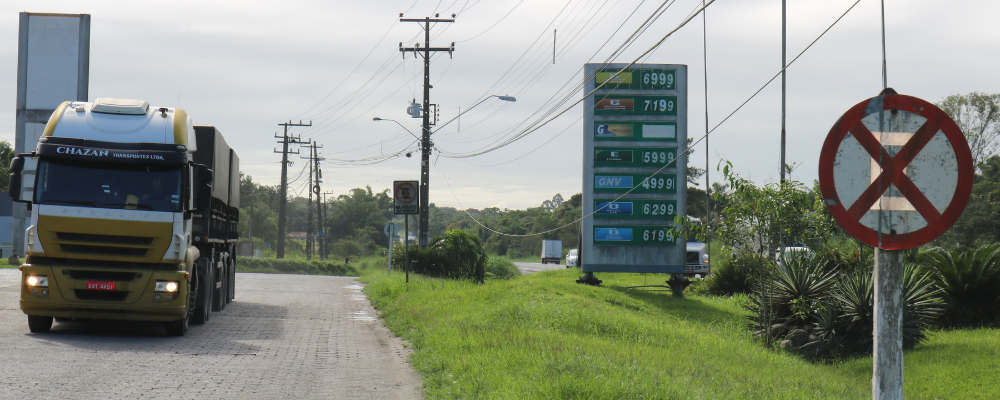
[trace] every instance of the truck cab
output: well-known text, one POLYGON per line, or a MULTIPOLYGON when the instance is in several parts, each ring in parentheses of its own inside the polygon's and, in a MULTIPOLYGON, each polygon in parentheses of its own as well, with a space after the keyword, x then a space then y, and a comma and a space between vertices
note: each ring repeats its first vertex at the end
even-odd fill
POLYGON ((232 296, 214 289, 231 290, 233 280, 216 270, 219 263, 229 261, 229 243, 210 243, 210 236, 197 237, 198 227, 212 218, 214 171, 207 165, 195 162, 198 141, 192 119, 181 108, 153 107, 141 100, 98 99, 94 102, 63 102, 48 121, 34 152, 16 155, 11 164, 10 195, 13 200, 26 203, 31 215, 25 234, 26 261, 22 266, 21 310, 27 314, 31 332, 48 332, 54 318, 163 321, 171 335, 184 335, 190 320, 198 324, 208 320, 212 308, 221 309, 232 296))

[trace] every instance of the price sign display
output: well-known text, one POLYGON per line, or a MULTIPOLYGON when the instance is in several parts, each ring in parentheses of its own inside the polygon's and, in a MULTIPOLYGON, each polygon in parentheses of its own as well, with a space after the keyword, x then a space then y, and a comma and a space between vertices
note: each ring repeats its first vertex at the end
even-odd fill
POLYGON ((677 141, 676 128, 676 124, 668 122, 643 122, 637 123, 616 121, 614 122, 600 122, 594 125, 594 140, 601 141, 677 141))
POLYGON ((676 158, 676 148, 595 148, 594 166, 652 166, 661 167, 670 163, 676 158))
POLYGON ((594 226, 594 244, 624 245, 643 245, 662 246, 675 244, 674 230, 672 226, 633 226, 594 226))
POLYGON ((687 70, 685 65, 657 64, 586 64, 585 69, 585 93, 594 93, 584 102, 583 209, 584 218, 581 224, 580 266, 583 272, 618 272, 685 273, 685 240, 677 240, 673 224, 675 217, 686 215, 686 188, 687 158, 680 145, 687 142, 687 70))
POLYGON ((675 86, 676 74, 674 70, 655 69, 628 69, 624 71, 616 70, 603 70, 597 73, 595 80, 596 85, 605 84, 604 89, 651 89, 655 90, 674 89, 675 86))
POLYGON ((594 111, 595 115, 677 115, 677 98, 674 96, 619 96, 611 94, 596 100, 594 111))
POLYGON ((665 217, 672 220, 676 214, 676 201, 670 200, 621 200, 617 201, 605 200, 596 200, 594 218, 601 219, 662 219, 665 217))
POLYGON ((631 193, 674 193, 676 190, 676 174, 605 174, 594 174, 594 192, 626 192, 631 189, 635 188, 631 193))

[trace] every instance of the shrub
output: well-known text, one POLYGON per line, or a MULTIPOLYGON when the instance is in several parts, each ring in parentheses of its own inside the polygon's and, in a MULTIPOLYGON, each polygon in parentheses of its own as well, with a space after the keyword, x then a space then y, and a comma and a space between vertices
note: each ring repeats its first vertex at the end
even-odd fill
MULTIPOLYGON (((483 282, 486 274, 486 256, 479 237, 463 230, 449 230, 442 236, 435 236, 426 248, 411 246, 410 251, 410 261, 411 271, 424 275, 457 279, 468 279, 478 282, 483 282)), ((403 270, 404 259, 403 248, 393 253, 393 269, 403 270)))
POLYGON ((1000 322, 1000 245, 991 245, 979 249, 962 252, 934 249, 923 254, 920 259, 934 286, 941 290, 945 305, 940 322, 944 327, 972 327, 996 325, 1000 322))
POLYGON ((486 261, 486 278, 493 279, 509 279, 521 275, 520 271, 513 262, 503 257, 495 255, 488 255, 486 261))
POLYGON ((325 275, 348 276, 359 276, 358 271, 353 267, 341 262, 298 259, 278 259, 243 257, 236 257, 236 267, 238 272, 276 273, 299 274, 325 275))
POLYGON ((756 253, 743 251, 738 253, 730 259, 721 261, 718 266, 714 267, 711 275, 706 280, 699 291, 703 290, 705 293, 717 295, 732 295, 738 293, 748 294, 753 292, 755 286, 761 275, 766 272, 773 263, 766 258, 756 253))
MULTIPOLYGON (((783 260, 761 286, 761 292, 755 295, 750 307, 759 335, 771 340, 780 340, 783 347, 794 349, 810 357, 823 357, 856 354, 867 354, 872 351, 874 319, 874 286, 871 266, 858 266, 853 272, 840 272, 835 269, 826 269, 822 263, 805 256, 795 256, 783 260), (797 330, 808 332, 796 335, 797 330)), ((914 264, 906 262, 903 277, 903 344, 905 348, 911 348, 926 339, 926 332, 940 313, 938 292, 933 286, 931 279, 914 264)))

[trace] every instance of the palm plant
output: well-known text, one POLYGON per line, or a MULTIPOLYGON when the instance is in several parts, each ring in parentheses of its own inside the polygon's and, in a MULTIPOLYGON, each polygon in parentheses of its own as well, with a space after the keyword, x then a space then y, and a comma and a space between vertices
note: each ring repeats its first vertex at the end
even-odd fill
POLYGON ((818 310, 821 304, 831 297, 836 282, 834 278, 838 275, 834 271, 826 270, 814 263, 808 255, 802 253, 794 254, 782 258, 782 262, 775 268, 773 277, 765 283, 766 300, 770 302, 775 317, 792 322, 807 323, 811 318, 811 314, 818 310))
MULTIPOLYGON (((835 302, 826 306, 817 316, 817 334, 833 347, 845 352, 870 352, 872 348, 874 325, 874 283, 871 270, 861 270, 841 278, 838 289, 834 294, 835 302)), ((926 339, 926 331, 940 314, 941 309, 938 295, 939 291, 934 287, 930 277, 915 264, 905 263, 903 275, 903 294, 904 302, 902 332, 904 348, 911 348, 926 339)))
POLYGON ((940 290, 945 304, 940 323, 947 327, 959 327, 991 325, 1000 322, 1000 243, 965 252, 934 249, 923 254, 920 259, 929 275, 930 282, 940 290))

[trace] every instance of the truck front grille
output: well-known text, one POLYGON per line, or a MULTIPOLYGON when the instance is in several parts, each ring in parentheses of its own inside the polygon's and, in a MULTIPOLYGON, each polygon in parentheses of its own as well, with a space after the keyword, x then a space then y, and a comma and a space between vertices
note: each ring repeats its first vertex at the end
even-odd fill
POLYGON ((123 301, 128 296, 129 292, 125 291, 103 291, 97 290, 75 289, 76 296, 81 300, 117 301, 123 301))
POLYGON ((141 274, 126 272, 102 271, 72 270, 68 270, 68 276, 73 279, 80 280, 112 281, 126 282, 136 280, 141 274))
POLYGON ((145 256, 148 251, 146 248, 133 248, 125 247, 103 246, 72 244, 66 244, 64 243, 59 245, 63 252, 89 254, 105 254, 110 255, 133 256, 140 257, 145 256))
POLYGON ((116 235, 88 234, 79 233, 58 232, 56 234, 58 239, 66 241, 89 242, 105 244, 147 245, 152 244, 153 238, 149 237, 122 236, 116 235))

